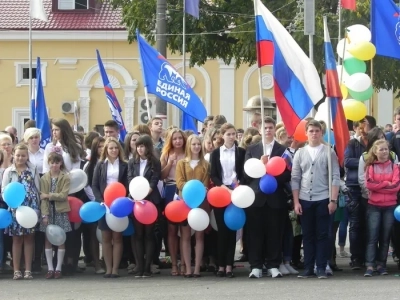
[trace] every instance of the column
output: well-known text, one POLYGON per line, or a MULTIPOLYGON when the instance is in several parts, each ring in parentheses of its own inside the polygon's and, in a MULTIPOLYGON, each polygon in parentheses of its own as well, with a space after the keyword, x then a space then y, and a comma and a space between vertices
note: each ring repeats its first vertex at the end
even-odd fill
POLYGON ((90 106, 90 98, 88 97, 80 97, 78 101, 79 101, 80 124, 84 129, 84 132, 88 132, 92 130, 93 129, 89 127, 90 123, 89 124, 90 106))
MULTIPOLYGON (((389 123, 392 124, 393 122, 393 113, 394 109, 393 104, 393 90, 389 90, 381 89, 377 94, 377 106, 378 110, 377 117, 377 125, 384 126, 389 123)), ((366 105, 368 105, 367 102, 366 105)))
POLYGON ((233 59, 229 65, 227 65, 221 60, 219 60, 220 78, 220 82, 219 87, 220 91, 219 104, 220 106, 219 113, 225 116, 228 122, 234 124, 235 122, 234 118, 235 114, 235 62, 233 59))
POLYGON ((131 85, 128 86, 126 85, 121 86, 125 93, 123 101, 124 102, 124 106, 123 110, 125 115, 124 117, 124 121, 127 132, 131 131, 134 125, 134 114, 135 96, 134 94, 137 88, 138 84, 137 80, 133 80, 131 85))

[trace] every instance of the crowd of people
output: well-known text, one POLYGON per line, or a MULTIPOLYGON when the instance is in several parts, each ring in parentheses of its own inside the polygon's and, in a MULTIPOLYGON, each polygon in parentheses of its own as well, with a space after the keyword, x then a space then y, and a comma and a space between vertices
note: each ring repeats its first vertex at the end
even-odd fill
MULTIPOLYGON (((377 126, 374 117, 368 116, 354 124, 355 133, 346 148, 344 166, 340 166, 334 147, 326 144, 323 137, 327 129, 324 122, 309 118, 304 129, 307 141, 298 142, 288 135, 283 124, 277 124, 273 118, 254 113, 251 119, 251 126, 245 130, 235 128, 221 115, 206 118, 202 132, 184 131, 173 125, 163 130, 163 120, 154 116, 148 124, 137 125, 120 141, 119 124, 112 120, 104 123, 104 137, 95 131, 83 134, 80 128, 72 128, 66 119, 51 119, 52 140, 44 150, 40 148, 41 133, 32 120, 27 122, 22 142, 18 142, 16 130, 12 126, 0 133, 0 173, 2 193, 11 182, 22 182, 27 192, 23 205, 31 207, 38 213, 39 221, 36 227, 27 230, 17 222, 15 209, 10 209, 2 199, 0 206, 12 211, 12 223, 8 228, 0 230, 0 270, 13 269, 13 280, 31 279, 47 266, 46 279, 57 279, 83 271, 78 265, 82 248, 86 265, 94 267, 95 273, 107 278, 118 278, 120 268, 128 268, 128 274, 138 278, 152 277, 162 267, 171 267, 170 276, 201 277, 204 272, 214 273, 218 277, 233 278, 237 237, 240 236, 242 261, 248 261, 250 266, 249 278, 260 278, 265 275, 277 278, 293 273, 300 278, 317 277, 324 280, 340 269, 336 264, 336 236, 340 223, 344 224, 344 236, 349 222, 350 266, 353 270, 364 269, 366 277, 387 274, 386 264, 390 242, 394 248, 394 256, 400 257, 399 223, 394 216, 400 184, 399 168, 397 164, 400 153, 400 139, 394 134, 388 142, 384 131, 377 126), (158 218, 154 224, 142 224, 131 214, 135 234, 126 236, 110 229, 105 216, 96 223, 74 223, 67 217, 70 210, 68 196, 73 196, 85 203, 91 201, 103 202, 106 187, 115 182, 121 182, 129 192, 129 182, 138 175, 148 179, 150 190, 145 199, 152 202, 158 209, 158 218), (217 229, 210 225, 206 230, 193 232, 187 222, 175 223, 166 219, 163 212, 167 204, 182 196, 183 185, 193 179, 201 180, 207 190, 218 185, 231 193, 238 185, 247 185, 255 192, 254 204, 245 209, 246 223, 239 233, 228 228, 224 221, 225 208, 211 206, 205 198, 200 207, 215 218, 217 229), (251 158, 261 160, 265 165, 272 157, 283 157, 286 162, 286 169, 276 177, 277 189, 268 195, 260 190, 260 179, 250 177, 244 170, 245 162, 251 158), (80 191, 69 195, 70 179, 68 173, 75 169, 84 169, 89 183, 80 191), (65 244, 55 247, 45 235, 48 224, 59 225, 66 233, 65 244), (167 259, 159 260, 163 250, 167 259), (328 170, 328 162, 332 167, 331 178, 328 170)), ((400 107, 395 112, 395 122, 400 129, 400 107)), ((338 255, 345 256, 344 243, 342 239, 338 255)))

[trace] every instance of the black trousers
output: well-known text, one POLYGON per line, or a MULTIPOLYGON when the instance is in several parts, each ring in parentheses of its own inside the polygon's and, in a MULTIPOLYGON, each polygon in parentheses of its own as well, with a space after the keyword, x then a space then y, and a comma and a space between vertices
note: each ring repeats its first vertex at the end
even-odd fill
POLYGON ((216 221, 218 229, 217 236, 217 263, 219 267, 233 266, 234 262, 235 249, 236 245, 236 232, 229 229, 226 225, 224 220, 224 216, 225 208, 213 208, 216 221))
POLYGON ((248 258, 251 268, 262 269, 264 261, 268 269, 273 268, 278 268, 282 260, 282 245, 287 212, 287 208, 275 209, 277 208, 271 208, 266 204, 262 207, 250 207, 246 209, 247 234, 248 258))
POLYGON ((43 255, 45 239, 45 233, 38 230, 36 232, 35 230, 34 243, 35 241, 34 250, 34 254, 33 263, 36 268, 37 268, 41 267, 42 255, 43 255))

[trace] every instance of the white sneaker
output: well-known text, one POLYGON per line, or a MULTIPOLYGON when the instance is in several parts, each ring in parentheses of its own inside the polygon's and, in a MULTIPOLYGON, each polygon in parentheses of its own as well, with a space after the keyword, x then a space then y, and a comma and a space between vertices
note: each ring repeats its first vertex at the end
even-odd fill
POLYGON ((262 269, 260 269, 254 268, 249 275, 249 278, 262 278, 262 269))
POLYGON ((342 251, 340 251, 338 255, 338 257, 342 258, 346 258, 351 257, 351 254, 344 250, 342 251))
POLYGON ((327 274, 325 275, 332 276, 333 276, 333 272, 329 265, 329 262, 326 267, 325 273, 327 274))
POLYGON ((283 275, 289 275, 290 273, 289 271, 283 263, 281 265, 280 263, 279 272, 283 275))
POLYGON ((282 277, 282 275, 277 268, 270 268, 272 269, 268 269, 268 276, 271 276, 273 278, 278 278, 282 277))
POLYGON ((287 269, 289 273, 295 275, 299 274, 300 273, 289 264, 286 264, 284 265, 286 269, 287 269))

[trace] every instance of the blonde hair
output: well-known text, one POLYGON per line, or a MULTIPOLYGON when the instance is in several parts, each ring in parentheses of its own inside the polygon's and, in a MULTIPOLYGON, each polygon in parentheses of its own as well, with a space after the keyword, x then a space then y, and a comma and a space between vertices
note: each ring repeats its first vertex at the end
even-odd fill
MULTIPOLYGON (((376 161, 377 161, 377 157, 375 153, 377 150, 377 148, 383 144, 387 144, 386 145, 389 149, 389 144, 386 140, 380 139, 374 142, 367 155, 365 159, 365 169, 376 161)), ((389 159, 391 157, 389 152, 389 159)))
POLYGON ((11 144, 13 144, 11 136, 9 134, 1 133, 0 134, 0 141, 4 140, 8 140, 11 144))
POLYGON ((29 139, 35 136, 38 136, 40 140, 41 138, 41 130, 37 128, 27 128, 24 133, 23 138, 25 142, 26 143, 27 143, 29 139))
MULTIPOLYGON (((23 143, 20 143, 16 145, 13 149, 13 153, 14 155, 17 150, 27 151, 27 154, 29 150, 28 149, 27 145, 23 143)), ((29 161, 29 156, 28 159, 29 161)))
POLYGON ((162 150, 161 157, 162 158, 168 155, 173 148, 172 140, 173 136, 175 133, 179 133, 182 135, 183 139, 183 150, 184 148, 185 150, 187 137, 186 136, 182 130, 178 128, 171 128, 173 129, 169 130, 166 138, 164 146, 162 150))
MULTIPOLYGON (((194 134, 193 134, 189 136, 186 142, 185 152, 185 156, 184 161, 189 163, 192 159, 191 142, 196 139, 197 140, 200 142, 200 146, 202 144, 201 141, 200 137, 194 134)), ((198 165, 202 167, 204 172, 208 172, 208 168, 209 164, 208 163, 204 158, 203 146, 201 149, 199 153, 199 161, 198 165)))
POLYGON ((123 148, 117 139, 113 137, 109 137, 105 140, 104 147, 100 156, 100 160, 103 161, 105 161, 108 156, 108 148, 110 144, 112 142, 116 144, 119 150, 119 160, 121 161, 125 161, 123 148))
POLYGON ((255 136, 259 136, 259 131, 257 128, 253 127, 248 127, 243 134, 243 136, 241 141, 239 147, 246 149, 250 145, 254 143, 252 141, 255 136))

